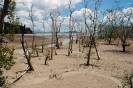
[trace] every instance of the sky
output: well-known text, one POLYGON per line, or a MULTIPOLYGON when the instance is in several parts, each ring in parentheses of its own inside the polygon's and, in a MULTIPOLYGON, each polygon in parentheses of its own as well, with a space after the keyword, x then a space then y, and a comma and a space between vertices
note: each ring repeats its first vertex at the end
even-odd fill
MULTIPOLYGON (((26 27, 30 27, 32 30, 32 26, 31 21, 29 15, 29 13, 26 8, 27 7, 29 11, 32 5, 33 7, 33 21, 35 26, 34 27, 34 31, 39 32, 44 31, 43 24, 44 23, 42 23, 44 19, 46 20, 47 18, 47 21, 44 21, 45 27, 45 31, 51 31, 51 26, 50 28, 51 24, 50 13, 53 13, 54 11, 57 7, 57 5, 61 14, 58 19, 58 23, 60 23, 64 18, 64 22, 62 24, 63 26, 61 28, 62 31, 67 31, 68 29, 67 30, 69 19, 69 15, 70 15, 68 7, 69 6, 68 3, 69 5, 69 0, 16 0, 17 4, 15 11, 16 15, 20 17, 20 22, 22 22, 22 25, 26 25, 26 27), (25 3, 22 3, 23 2, 25 3)), ((82 14, 84 6, 83 4, 83 0, 72 0, 71 4, 71 8, 74 12, 73 11, 74 15, 73 14, 74 18, 80 18, 82 21, 82 14)), ((115 6, 114 2, 117 1, 115 0, 102 0, 101 7, 100 6, 99 10, 104 10, 109 9, 115 6)), ((128 10, 128 7, 129 9, 133 1, 131 0, 117 0, 119 2, 119 6, 124 7, 122 8, 128 10)), ((94 4, 88 4, 92 7, 93 7, 94 4)), ((89 8, 88 9, 91 13, 91 9, 89 8)), ((87 0, 88 2, 93 0, 87 0)))

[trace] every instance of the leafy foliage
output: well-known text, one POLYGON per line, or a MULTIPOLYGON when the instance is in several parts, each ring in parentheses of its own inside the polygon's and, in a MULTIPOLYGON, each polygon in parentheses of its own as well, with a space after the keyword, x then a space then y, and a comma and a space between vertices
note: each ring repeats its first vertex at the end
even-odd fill
POLYGON ((127 47, 131 45, 131 43, 127 43, 127 42, 123 44, 120 45, 127 47))
POLYGON ((14 8, 15 10, 16 2, 14 1, 12 1, 9 6, 9 11, 10 9, 9 15, 7 17, 10 25, 7 26, 8 31, 10 34, 10 40, 13 41, 14 40, 14 36, 13 38, 15 31, 16 31, 20 29, 20 26, 18 26, 22 23, 19 22, 19 17, 15 15, 14 8))
POLYGON ((90 41, 86 40, 84 40, 83 43, 83 47, 88 47, 90 43, 90 41))
POLYGON ((130 75, 128 73, 124 73, 123 81, 121 85, 118 86, 118 88, 131 88, 130 79, 130 75))
MULTIPOLYGON (((13 46, 9 46, 5 45, 4 47, 3 41, 4 43, 3 39, 4 35, 4 18, 6 17, 8 18, 10 23, 12 24, 10 25, 14 25, 16 26, 18 22, 19 18, 16 16, 15 15, 14 11, 16 4, 15 0, 0 0, 0 6, 1 4, 0 9, 0 14, 1 12, 0 17, 1 17, 0 20, 0 31, 2 31, 1 36, 2 34, 2 38, 0 38, 0 40, 3 40, 1 41, 0 42, 0 87, 4 85, 6 81, 5 77, 3 76, 3 72, 4 68, 6 70, 10 70, 13 65, 14 63, 15 65, 14 59, 13 61, 13 56, 15 48, 13 46)), ((9 26, 9 30, 15 29, 17 28, 13 26, 9 26)), ((13 38, 14 32, 10 31, 12 32, 10 32, 12 36, 13 38)))
POLYGON ((3 75, 3 70, 2 69, 10 70, 13 65, 14 63, 15 65, 14 59, 13 61, 13 56, 15 48, 12 46, 6 47, 8 46, 5 47, 0 45, 0 86, 4 86, 2 85, 5 84, 5 77, 1 75, 3 75))

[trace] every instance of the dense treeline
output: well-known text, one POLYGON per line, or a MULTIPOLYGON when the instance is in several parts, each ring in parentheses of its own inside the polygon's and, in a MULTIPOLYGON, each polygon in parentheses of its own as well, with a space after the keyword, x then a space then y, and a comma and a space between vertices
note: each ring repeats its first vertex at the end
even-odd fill
MULTIPOLYGON (((21 32, 24 26, 18 25, 15 26, 19 26, 15 29, 11 29, 13 28, 11 24, 7 22, 5 22, 4 25, 4 33, 7 34, 11 33, 12 32, 16 34, 21 34, 21 32)), ((33 34, 33 31, 28 27, 26 27, 25 32, 25 34, 33 34)), ((2 30, 0 30, 0 34, 2 34, 2 30)))

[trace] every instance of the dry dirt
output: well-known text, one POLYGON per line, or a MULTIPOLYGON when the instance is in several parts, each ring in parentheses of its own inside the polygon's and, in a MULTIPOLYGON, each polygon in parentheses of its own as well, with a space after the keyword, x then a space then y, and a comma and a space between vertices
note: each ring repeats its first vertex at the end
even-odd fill
MULTIPOLYGON (((53 60, 48 60, 48 65, 44 65, 45 56, 43 55, 47 52, 41 53, 40 51, 39 56, 40 57, 32 57, 31 61, 33 66, 35 70, 33 72, 29 72, 25 74, 22 78, 15 83, 10 86, 13 88, 118 88, 118 85, 121 85, 123 77, 126 75, 124 74, 130 74, 133 68, 133 52, 131 52, 133 49, 132 47, 128 48, 130 49, 127 53, 121 52, 122 48, 121 46, 117 46, 113 44, 111 45, 107 45, 105 41, 100 41, 100 43, 98 46, 99 53, 101 58, 102 59, 98 60, 96 54, 92 54, 90 63, 92 64, 89 66, 85 66, 87 59, 85 58, 88 48, 85 49, 84 52, 79 52, 78 44, 73 43, 73 52, 68 58, 67 54, 68 44, 61 46, 61 49, 57 49, 56 51, 58 55, 54 55, 53 60)), ((7 76, 8 83, 11 83, 18 77, 27 69, 27 65, 26 60, 23 54, 24 53, 15 52, 15 59, 16 63, 11 69, 11 70, 3 72, 6 73, 3 75, 7 76)), ((17 49, 21 50, 20 47, 20 43, 15 42, 17 43, 10 43, 16 46, 19 46, 17 49)), ((41 40, 37 39, 37 43, 41 40)), ((95 52, 94 47, 93 50, 95 52)), ((19 39, 18 36, 17 39, 19 39)), ((82 46, 81 49, 82 51, 82 46)))

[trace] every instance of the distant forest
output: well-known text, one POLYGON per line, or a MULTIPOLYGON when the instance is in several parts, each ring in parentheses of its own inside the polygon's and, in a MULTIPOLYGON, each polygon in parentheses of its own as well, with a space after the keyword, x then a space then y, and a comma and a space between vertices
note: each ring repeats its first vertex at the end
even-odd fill
MULTIPOLYGON (((21 34, 21 32, 24 26, 19 25, 19 27, 18 28, 13 30, 10 28, 12 26, 7 22, 5 22, 4 25, 4 32, 5 34, 9 34, 11 30, 16 34, 21 34)), ((33 34, 33 31, 29 28, 31 27, 26 27, 25 32, 25 34, 33 34)), ((0 33, 2 33, 2 30, 0 30, 0 33)))

